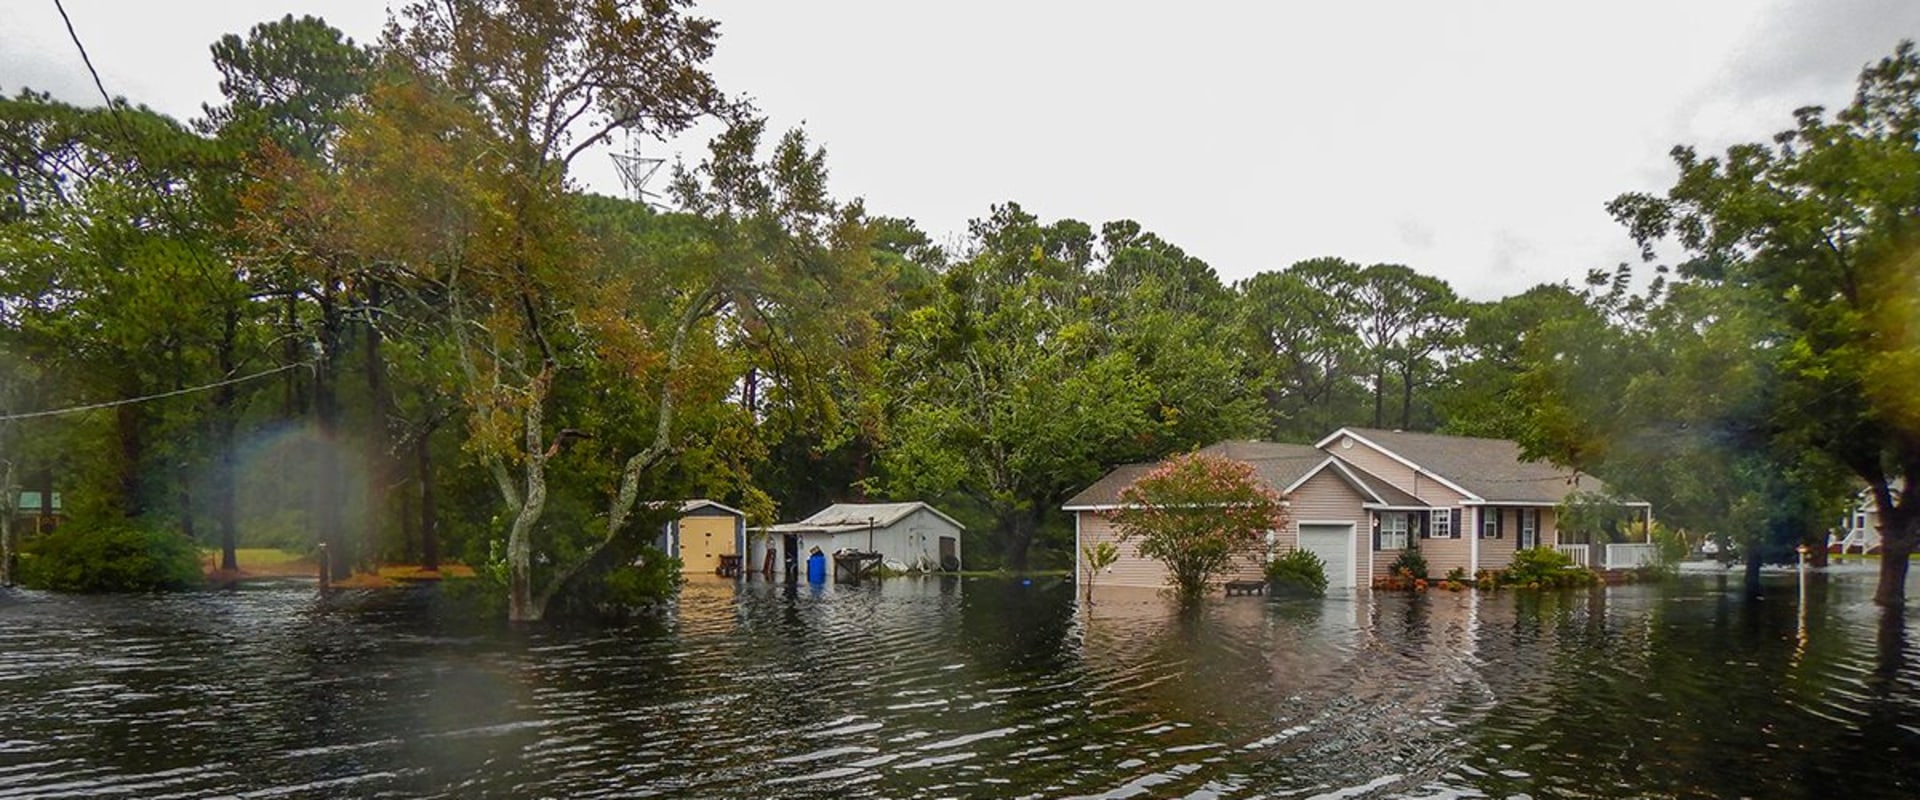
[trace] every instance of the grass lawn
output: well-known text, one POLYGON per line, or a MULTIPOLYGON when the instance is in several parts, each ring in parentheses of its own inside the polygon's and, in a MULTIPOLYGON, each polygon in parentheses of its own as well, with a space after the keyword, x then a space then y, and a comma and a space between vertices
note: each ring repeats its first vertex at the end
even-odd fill
MULTIPOLYGON (((318 566, 311 554, 272 548, 238 548, 235 555, 240 575, 227 577, 283 577, 288 576, 317 577, 318 566)), ((472 568, 456 563, 442 563, 438 572, 429 572, 414 564, 388 564, 379 566, 374 573, 360 573, 336 583, 343 586, 366 588, 395 585, 403 582, 447 578, 471 578, 474 574, 472 568)), ((202 562, 209 575, 217 574, 221 556, 219 549, 205 549, 201 551, 202 562)))

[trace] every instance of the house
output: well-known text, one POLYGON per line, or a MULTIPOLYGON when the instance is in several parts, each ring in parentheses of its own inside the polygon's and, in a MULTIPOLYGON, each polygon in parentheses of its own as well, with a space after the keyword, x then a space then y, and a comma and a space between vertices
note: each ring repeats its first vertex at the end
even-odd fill
MULTIPOLYGON (((1267 559, 1298 547, 1314 552, 1326 563, 1330 589, 1365 587, 1386 576, 1404 549, 1417 546, 1437 579, 1457 568, 1466 574, 1508 566, 1518 548, 1554 547, 1583 565, 1614 567, 1638 566, 1652 559, 1652 545, 1575 541, 1556 530, 1556 509, 1573 491, 1602 492, 1605 487, 1596 479, 1542 463, 1524 461, 1517 443, 1502 440, 1344 427, 1311 446, 1242 441, 1216 444, 1201 451, 1246 463, 1288 503, 1289 520, 1284 530, 1271 531, 1237 563, 1225 580, 1254 580, 1267 559)), ((1136 464, 1119 467, 1063 506, 1075 515, 1077 549, 1102 541, 1118 541, 1106 513, 1118 507, 1120 491, 1156 465, 1136 464)), ((1121 542, 1121 560, 1099 579, 1103 585, 1163 586, 1164 568, 1121 542)))
POLYGON ((959 571, 961 564, 960 538, 965 526, 924 502, 870 504, 836 503, 802 520, 773 526, 749 545, 749 569, 764 569, 769 549, 774 552, 778 567, 790 575, 798 574, 814 550, 829 556, 838 552, 879 552, 883 562, 909 569, 959 571))
MULTIPOLYGON (((1880 513, 1871 489, 1862 489, 1855 497, 1848 514, 1841 522, 1838 531, 1829 537, 1828 549, 1830 553, 1842 554, 1853 553, 1865 554, 1878 553, 1881 548, 1880 533, 1880 513)), ((1904 482, 1896 480, 1888 487, 1896 496, 1904 490, 1904 482)))
POLYGON ((52 531, 65 516, 63 498, 60 492, 20 491, 13 506, 14 520, 14 530, 25 535, 32 535, 52 531), (50 504, 43 503, 42 498, 50 495, 50 504))
POLYGON ((741 511, 711 500, 693 499, 670 505, 677 505, 677 515, 663 525, 655 545, 668 555, 681 558, 685 572, 719 572, 725 557, 737 557, 746 551, 746 515, 741 511))

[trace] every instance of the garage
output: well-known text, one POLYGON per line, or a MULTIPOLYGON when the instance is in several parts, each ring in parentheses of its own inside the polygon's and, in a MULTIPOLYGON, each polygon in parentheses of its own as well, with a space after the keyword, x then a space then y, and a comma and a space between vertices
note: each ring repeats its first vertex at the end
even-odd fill
POLYGON ((1325 565, 1329 591, 1353 589, 1353 537, 1354 527, 1351 523, 1325 524, 1301 523, 1299 538, 1301 548, 1318 556, 1325 565))

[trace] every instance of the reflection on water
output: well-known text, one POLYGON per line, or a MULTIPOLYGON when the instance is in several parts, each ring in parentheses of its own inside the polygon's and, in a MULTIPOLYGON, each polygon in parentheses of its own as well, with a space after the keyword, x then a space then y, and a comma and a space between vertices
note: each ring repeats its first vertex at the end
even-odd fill
POLYGON ((1716 577, 1569 593, 1437 593, 1268 603, 1259 598, 1218 599, 1183 613, 1156 593, 1102 587, 1092 609, 1076 607, 1071 586, 1058 581, 911 579, 858 588, 693 581, 667 616, 616 629, 467 634, 431 623, 420 596, 369 595, 351 611, 320 609, 300 584, 182 597, 83 598, 0 594, 0 797, 681 796, 1064 797, 1917 796, 1920 780, 1920 658, 1912 645, 1914 613, 1883 615, 1871 605, 1872 574, 1817 575, 1800 595, 1789 574, 1758 604, 1716 577))

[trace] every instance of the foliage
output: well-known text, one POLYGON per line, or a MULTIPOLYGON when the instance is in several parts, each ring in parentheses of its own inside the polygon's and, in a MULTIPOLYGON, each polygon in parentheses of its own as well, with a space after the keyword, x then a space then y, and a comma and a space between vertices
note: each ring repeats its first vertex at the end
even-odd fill
POLYGON ((1408 547, 1401 551, 1394 561, 1389 566, 1389 575, 1395 578, 1410 580, 1426 579, 1429 575, 1429 566, 1418 546, 1417 540, 1410 540, 1408 547))
POLYGON ((671 596, 685 580, 682 575, 683 561, 648 546, 637 562, 611 570, 604 579, 605 589, 604 602, 620 608, 639 608, 659 603, 671 596))
POLYGON ((1552 548, 1531 548, 1517 551, 1508 569, 1492 571, 1487 575, 1496 586, 1538 589, 1566 588, 1592 585, 1598 581, 1598 575, 1591 570, 1575 565, 1570 557, 1552 548))
MULTIPOLYGON (((1920 310, 1920 114, 1920 50, 1907 40, 1891 55, 1862 70, 1853 102, 1833 115, 1818 106, 1796 110, 1794 126, 1765 143, 1735 145, 1720 156, 1703 156, 1687 145, 1672 149, 1678 179, 1664 195, 1626 194, 1609 207, 1639 243, 1645 260, 1656 261, 1663 246, 1676 246, 1685 256, 1675 268, 1681 280, 1717 297, 1728 319, 1740 321, 1764 381, 1750 417, 1759 439, 1785 456, 1815 453, 1867 485, 1882 515, 1885 552, 1876 602, 1894 607, 1905 603, 1906 557, 1920 542, 1920 406, 1915 403, 1914 376, 1920 367, 1920 344, 1911 325, 1920 310)), ((1774 474, 1792 479, 1794 459, 1776 456, 1774 474)))
POLYGON ((1235 560, 1245 558, 1251 547, 1261 541, 1266 531, 1282 528, 1287 520, 1285 507, 1277 492, 1260 479, 1250 464, 1208 454, 1195 453, 1172 457, 1121 491, 1119 508, 1109 514, 1123 542, 1134 541, 1139 555, 1161 561, 1168 568, 1169 582, 1182 600, 1193 600, 1205 593, 1211 579, 1228 569, 1235 560))
POLYGON ((1211 270, 1127 222, 1110 224, 1100 248, 1086 224, 1069 219, 1046 225, 1011 203, 972 224, 974 252, 944 274, 936 300, 902 319, 883 382, 894 390, 889 447, 881 456, 884 494, 901 497, 961 495, 990 513, 1005 567, 1025 569, 1030 546, 1063 501, 1117 464, 1149 460, 1241 432, 1251 425, 1250 404, 1230 400, 1235 370, 1227 356, 1196 353, 1193 343, 1205 341, 1224 294, 1211 270), (1106 270, 1093 271, 1107 252, 1106 270))
POLYGON ((1289 591, 1315 596, 1324 596, 1328 583, 1324 562, 1313 552, 1302 549, 1296 549, 1268 562, 1265 567, 1265 577, 1275 594, 1281 593, 1283 585, 1289 591))
POLYGON ((197 588, 203 582, 198 550, 194 543, 177 533, 127 520, 74 521, 27 542, 22 551, 20 582, 29 588, 80 593, 175 591, 197 588))
POLYGON ((1080 579, 1085 581, 1084 596, 1087 602, 1092 603, 1094 589, 1098 574, 1112 566, 1119 558, 1119 549, 1113 542, 1101 541, 1082 548, 1082 555, 1086 569, 1085 575, 1080 579))

